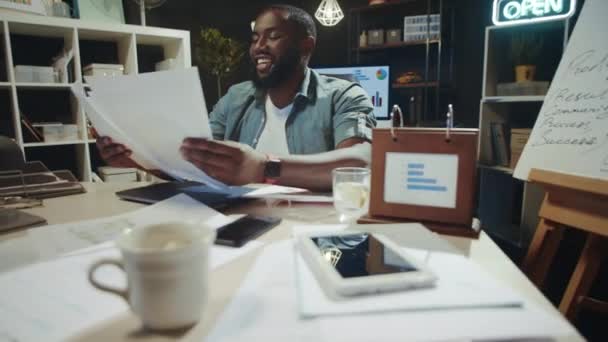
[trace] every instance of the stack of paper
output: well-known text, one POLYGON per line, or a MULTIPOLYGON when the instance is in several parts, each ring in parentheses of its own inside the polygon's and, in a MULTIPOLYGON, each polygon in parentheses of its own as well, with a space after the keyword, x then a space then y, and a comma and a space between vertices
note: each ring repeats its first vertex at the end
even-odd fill
MULTIPOLYGON (((294 246, 290 240, 268 246, 255 263, 244 283, 218 321, 215 328, 208 337, 207 341, 238 341, 250 339, 253 335, 259 340, 320 341, 436 341, 544 338, 559 336, 576 336, 575 332, 563 318, 546 312, 495 282, 485 283, 487 277, 481 276, 472 268, 454 267, 446 280, 459 281, 451 286, 454 291, 443 290, 444 284, 438 284, 437 298, 441 297, 446 301, 423 303, 430 299, 430 295, 422 295, 418 298, 412 293, 407 302, 402 298, 399 304, 391 306, 381 300, 346 303, 326 302, 324 295, 309 273, 302 280, 303 273, 301 267, 306 265, 302 260, 298 261, 294 246), (472 305, 462 305, 462 299, 453 298, 470 286, 467 300, 473 299, 476 289, 483 289, 479 299, 475 299, 472 305), (316 314, 303 317, 297 313, 303 308, 316 314), (377 310, 373 307, 376 303, 381 307, 377 310), (458 274, 463 271, 473 273, 458 274)), ((438 267, 450 258, 444 259, 445 254, 434 263, 438 267)))
POLYGON ((193 165, 182 158, 179 149, 184 137, 212 138, 207 110, 197 68, 184 69, 108 78, 99 76, 85 78, 91 90, 86 95, 82 84, 75 84, 72 88, 73 92, 83 105, 88 117, 99 134, 111 137, 114 141, 124 144, 134 152, 133 159, 143 167, 150 169, 159 169, 178 179, 187 179, 201 182, 216 188, 225 188, 224 184, 210 177, 193 165))

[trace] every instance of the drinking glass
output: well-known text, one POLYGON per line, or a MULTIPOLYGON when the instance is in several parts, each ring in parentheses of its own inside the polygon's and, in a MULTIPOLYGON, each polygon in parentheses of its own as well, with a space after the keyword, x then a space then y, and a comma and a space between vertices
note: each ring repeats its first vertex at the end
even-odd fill
POLYGON ((333 181, 333 192, 334 206, 340 216, 340 222, 352 222, 367 213, 369 206, 370 170, 366 168, 352 167, 345 167, 341 168, 337 168, 332 171, 333 181))

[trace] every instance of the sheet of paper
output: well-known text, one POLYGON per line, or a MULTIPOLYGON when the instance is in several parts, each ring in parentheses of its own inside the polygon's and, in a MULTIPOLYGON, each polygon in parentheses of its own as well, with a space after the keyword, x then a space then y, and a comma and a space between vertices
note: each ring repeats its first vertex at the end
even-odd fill
POLYGON ((604 33, 608 31, 608 22, 605 17, 608 12, 608 0, 586 0, 563 55, 534 126, 533 130, 514 171, 514 177, 527 181, 529 172, 533 168, 537 168, 608 181, 608 41, 604 33))
MULTIPOLYGON (((0 298, 0 341, 53 341, 66 340, 84 330, 106 320, 110 320, 129 311, 127 304, 121 297, 100 291, 91 286, 87 279, 88 268, 96 261, 105 258, 120 258, 120 253, 112 241, 70 253, 50 261, 34 264, 18 270, 0 274, 0 290, 3 294, 0 298)), ((230 248, 219 246, 212 246, 210 254, 210 268, 213 269, 251 252, 263 244, 258 241, 252 241, 240 248, 230 248)), ((109 267, 101 267, 95 277, 107 284, 119 287, 125 287, 125 275, 119 270, 109 267)))
MULTIPOLYGON (((355 314, 371 312, 433 310, 469 308, 522 306, 523 302, 522 297, 508 288, 502 286, 490 277, 477 265, 455 251, 450 244, 418 223, 402 224, 408 228, 408 236, 402 241, 396 241, 407 255, 426 265, 438 278, 435 287, 367 296, 357 296, 338 301, 331 299, 324 291, 298 250, 295 256, 296 277, 298 292, 299 311, 302 317, 312 317, 328 315, 355 314)), ((293 230, 295 235, 314 232, 326 232, 343 230, 343 226, 318 226, 318 230, 311 231, 315 226, 295 226, 293 230)), ((383 260, 389 264, 392 254, 385 254, 383 260)), ((363 226, 353 228, 368 229, 379 225, 363 226)), ((387 231, 395 231, 403 227, 392 227, 387 231)))
POLYGON ((198 181, 219 188, 226 187, 222 183, 208 176, 202 171, 182 158, 179 149, 184 138, 191 137, 212 138, 205 101, 197 68, 182 69, 109 78, 88 76, 84 77, 92 90, 86 100, 93 104, 98 114, 121 130, 130 141, 130 147, 137 151, 142 151, 147 160, 156 163, 158 168, 176 178, 198 181))
MULTIPOLYGON (((112 217, 47 226, 43 229, 33 228, 28 230, 29 249, 36 253, 35 260, 46 259, 96 244, 112 240, 122 231, 127 228, 160 222, 175 221, 184 221, 204 224, 214 230, 234 220, 224 215, 184 194, 180 194, 168 199, 135 211, 112 217)), ((2 264, 0 259, 0 269, 6 269, 2 264)))
POLYGON ((263 198, 267 196, 271 196, 281 194, 289 194, 304 193, 309 191, 307 189, 292 187, 283 186, 275 185, 267 185, 269 186, 264 186, 253 190, 245 194, 244 197, 263 198))
POLYGON ((264 199, 281 200, 294 202, 313 203, 333 203, 333 197, 325 195, 318 195, 296 194, 268 194, 270 195, 256 196, 245 196, 248 197, 259 198, 264 199))
POLYGON ((547 313, 531 303, 526 302, 522 308, 461 309, 382 313, 319 317, 311 319, 303 319, 298 316, 296 289, 297 282, 294 270, 294 247, 291 240, 268 245, 258 258, 232 301, 222 314, 206 341, 240 341, 250 339, 251 335, 261 340, 320 341, 421 341, 499 339, 557 336, 576 336, 576 332, 570 326, 560 315, 547 313))
POLYGON ((79 83, 75 83, 71 87, 72 92, 74 95, 82 105, 88 117, 92 123, 95 129, 100 136, 109 136, 115 141, 131 148, 133 152, 131 158, 141 166, 147 169, 155 169, 159 168, 158 163, 151 158, 139 145, 132 141, 128 134, 113 123, 110 118, 102 114, 95 101, 91 98, 86 96, 85 93, 83 84, 79 83))
POLYGON ((420 250, 407 249, 408 256, 417 257, 423 257, 422 261, 434 272, 438 279, 435 287, 415 290, 366 296, 353 297, 342 301, 334 301, 323 291, 316 278, 299 252, 296 255, 296 266, 299 302, 299 312, 304 317, 313 317, 331 315, 358 314, 372 312, 435 310, 447 310, 467 308, 517 307, 523 304, 522 297, 505 287, 499 285, 482 271, 463 256, 445 253, 420 250))

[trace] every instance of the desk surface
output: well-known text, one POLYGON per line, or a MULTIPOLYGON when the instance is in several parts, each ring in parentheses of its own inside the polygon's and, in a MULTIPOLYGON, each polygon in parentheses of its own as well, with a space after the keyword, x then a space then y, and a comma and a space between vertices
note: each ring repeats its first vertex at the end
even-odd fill
MULTIPOLYGON (((154 335, 144 336, 132 333, 140 328, 140 322, 126 310, 124 315, 83 332, 76 340, 102 341, 137 340, 156 341, 182 339, 189 340, 199 340, 206 335, 239 286, 261 249, 238 259, 213 271, 211 278, 209 304, 204 314, 202 322, 183 335, 154 335)), ((63 223, 120 214, 142 207, 144 205, 119 200, 113 193, 142 183, 107 183, 103 184, 85 184, 88 193, 45 200, 43 207, 28 209, 27 212, 45 217, 50 224, 63 223)), ((514 289, 552 314, 560 315, 555 308, 495 244, 483 231, 477 240, 447 236, 443 236, 473 261, 479 264, 487 273, 508 284, 514 289)), ((284 217, 281 225, 260 237, 265 243, 286 239, 294 224, 338 223, 338 218, 331 204, 290 204, 258 200, 225 212, 226 214, 247 213, 265 214, 284 217)), ((26 251, 32 249, 27 230, 19 230, 0 235, 0 272, 39 260, 41 256, 26 251)), ((581 336, 570 336, 563 340, 582 340, 581 336)), ((45 229, 44 226, 30 229, 45 229)))

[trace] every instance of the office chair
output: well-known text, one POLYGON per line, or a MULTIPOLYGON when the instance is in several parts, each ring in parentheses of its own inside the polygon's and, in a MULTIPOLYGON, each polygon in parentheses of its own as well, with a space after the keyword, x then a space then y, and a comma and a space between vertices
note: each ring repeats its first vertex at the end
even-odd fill
POLYGON ((16 142, 12 139, 8 137, 4 136, 0 136, 0 171, 19 170, 23 170, 25 166, 25 160, 22 151, 16 142))

